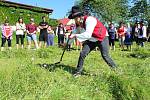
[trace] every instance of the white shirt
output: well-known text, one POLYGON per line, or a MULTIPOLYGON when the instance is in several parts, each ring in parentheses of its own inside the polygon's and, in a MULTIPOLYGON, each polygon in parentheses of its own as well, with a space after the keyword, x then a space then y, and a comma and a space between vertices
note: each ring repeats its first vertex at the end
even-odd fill
POLYGON ((16 35, 24 35, 24 31, 26 30, 26 27, 24 23, 22 24, 16 23, 16 35))
POLYGON ((90 16, 88 17, 87 18, 85 23, 86 27, 86 28, 85 32, 84 32, 80 34, 76 34, 76 39, 77 37, 78 41, 82 42, 88 40, 92 42, 94 42, 98 41, 96 38, 92 37, 92 34, 97 23, 97 22, 96 18, 95 18, 91 16, 90 16))
POLYGON ((60 33, 58 33, 59 28, 58 30, 59 27, 56 28, 56 32, 57 36, 59 34, 64 34, 65 30, 65 28, 64 27, 60 28, 60 33))

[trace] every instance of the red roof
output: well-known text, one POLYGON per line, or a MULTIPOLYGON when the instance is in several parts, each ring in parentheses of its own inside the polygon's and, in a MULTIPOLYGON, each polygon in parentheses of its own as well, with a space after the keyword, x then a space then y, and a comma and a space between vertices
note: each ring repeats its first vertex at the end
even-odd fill
POLYGON ((71 20, 67 18, 63 18, 63 19, 58 20, 60 24, 61 22, 63 25, 67 25, 67 23, 71 20))
POLYGON ((71 20, 67 18, 62 18, 64 19, 59 19, 58 22, 63 24, 65 26, 66 30, 71 30, 71 26, 75 26, 73 25, 75 24, 69 25, 66 24, 71 20))

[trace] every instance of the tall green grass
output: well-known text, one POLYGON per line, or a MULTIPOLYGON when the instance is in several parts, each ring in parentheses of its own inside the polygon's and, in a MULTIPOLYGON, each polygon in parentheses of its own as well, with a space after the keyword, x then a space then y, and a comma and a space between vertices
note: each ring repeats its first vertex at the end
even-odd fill
POLYGON ((37 51, 31 50, 22 49, 16 50, 14 47, 11 51, 7 50, 3 52, 0 52, 0 99, 3 100, 9 99, 8 100, 28 99, 35 100, 41 99, 39 100, 150 100, 149 92, 150 94, 150 61, 149 63, 150 51, 149 44, 147 43, 145 48, 136 49, 133 47, 133 52, 127 51, 122 51, 117 48, 116 47, 116 51, 110 51, 111 55, 115 62, 117 63, 118 67, 117 71, 113 72, 100 56, 99 51, 94 51, 89 54, 85 60, 84 67, 84 72, 85 74, 80 77, 76 78, 73 77, 72 74, 76 67, 77 61, 78 61, 79 51, 74 50, 66 52, 64 56, 63 61, 58 65, 46 67, 47 68, 38 65, 43 64, 53 64, 59 60, 62 53, 62 49, 56 46, 43 49, 35 50, 37 51))

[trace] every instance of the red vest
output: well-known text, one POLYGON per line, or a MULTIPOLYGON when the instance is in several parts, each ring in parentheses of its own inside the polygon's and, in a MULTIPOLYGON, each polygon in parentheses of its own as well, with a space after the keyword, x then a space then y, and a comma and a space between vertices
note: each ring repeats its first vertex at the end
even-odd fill
MULTIPOLYGON (((98 41, 103 41, 104 37, 105 39, 107 29, 106 28, 97 18, 95 18, 97 21, 97 23, 92 34, 92 37, 96 38, 98 41)), ((86 31, 86 27, 85 23, 88 16, 84 16, 83 26, 85 29, 86 31)))

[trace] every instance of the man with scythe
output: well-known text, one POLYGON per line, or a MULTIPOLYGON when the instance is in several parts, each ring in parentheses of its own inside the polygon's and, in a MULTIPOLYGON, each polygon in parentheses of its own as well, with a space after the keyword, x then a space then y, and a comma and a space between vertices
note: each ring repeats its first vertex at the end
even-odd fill
POLYGON ((78 6, 73 6, 71 12, 71 14, 67 17, 70 19, 74 19, 76 23, 85 29, 85 32, 84 32, 80 34, 73 34, 69 37, 70 39, 77 38, 80 42, 84 42, 83 44, 83 48, 81 52, 80 51, 79 61, 78 59, 77 69, 75 73, 74 72, 74 76, 78 76, 82 74, 81 73, 83 69, 83 65, 85 57, 93 50, 97 47, 99 48, 102 56, 106 63, 113 69, 117 68, 116 67, 116 65, 109 55, 109 41, 107 35, 107 31, 104 25, 96 18, 92 16, 87 16, 83 14, 85 13, 80 12, 80 10, 78 6))

